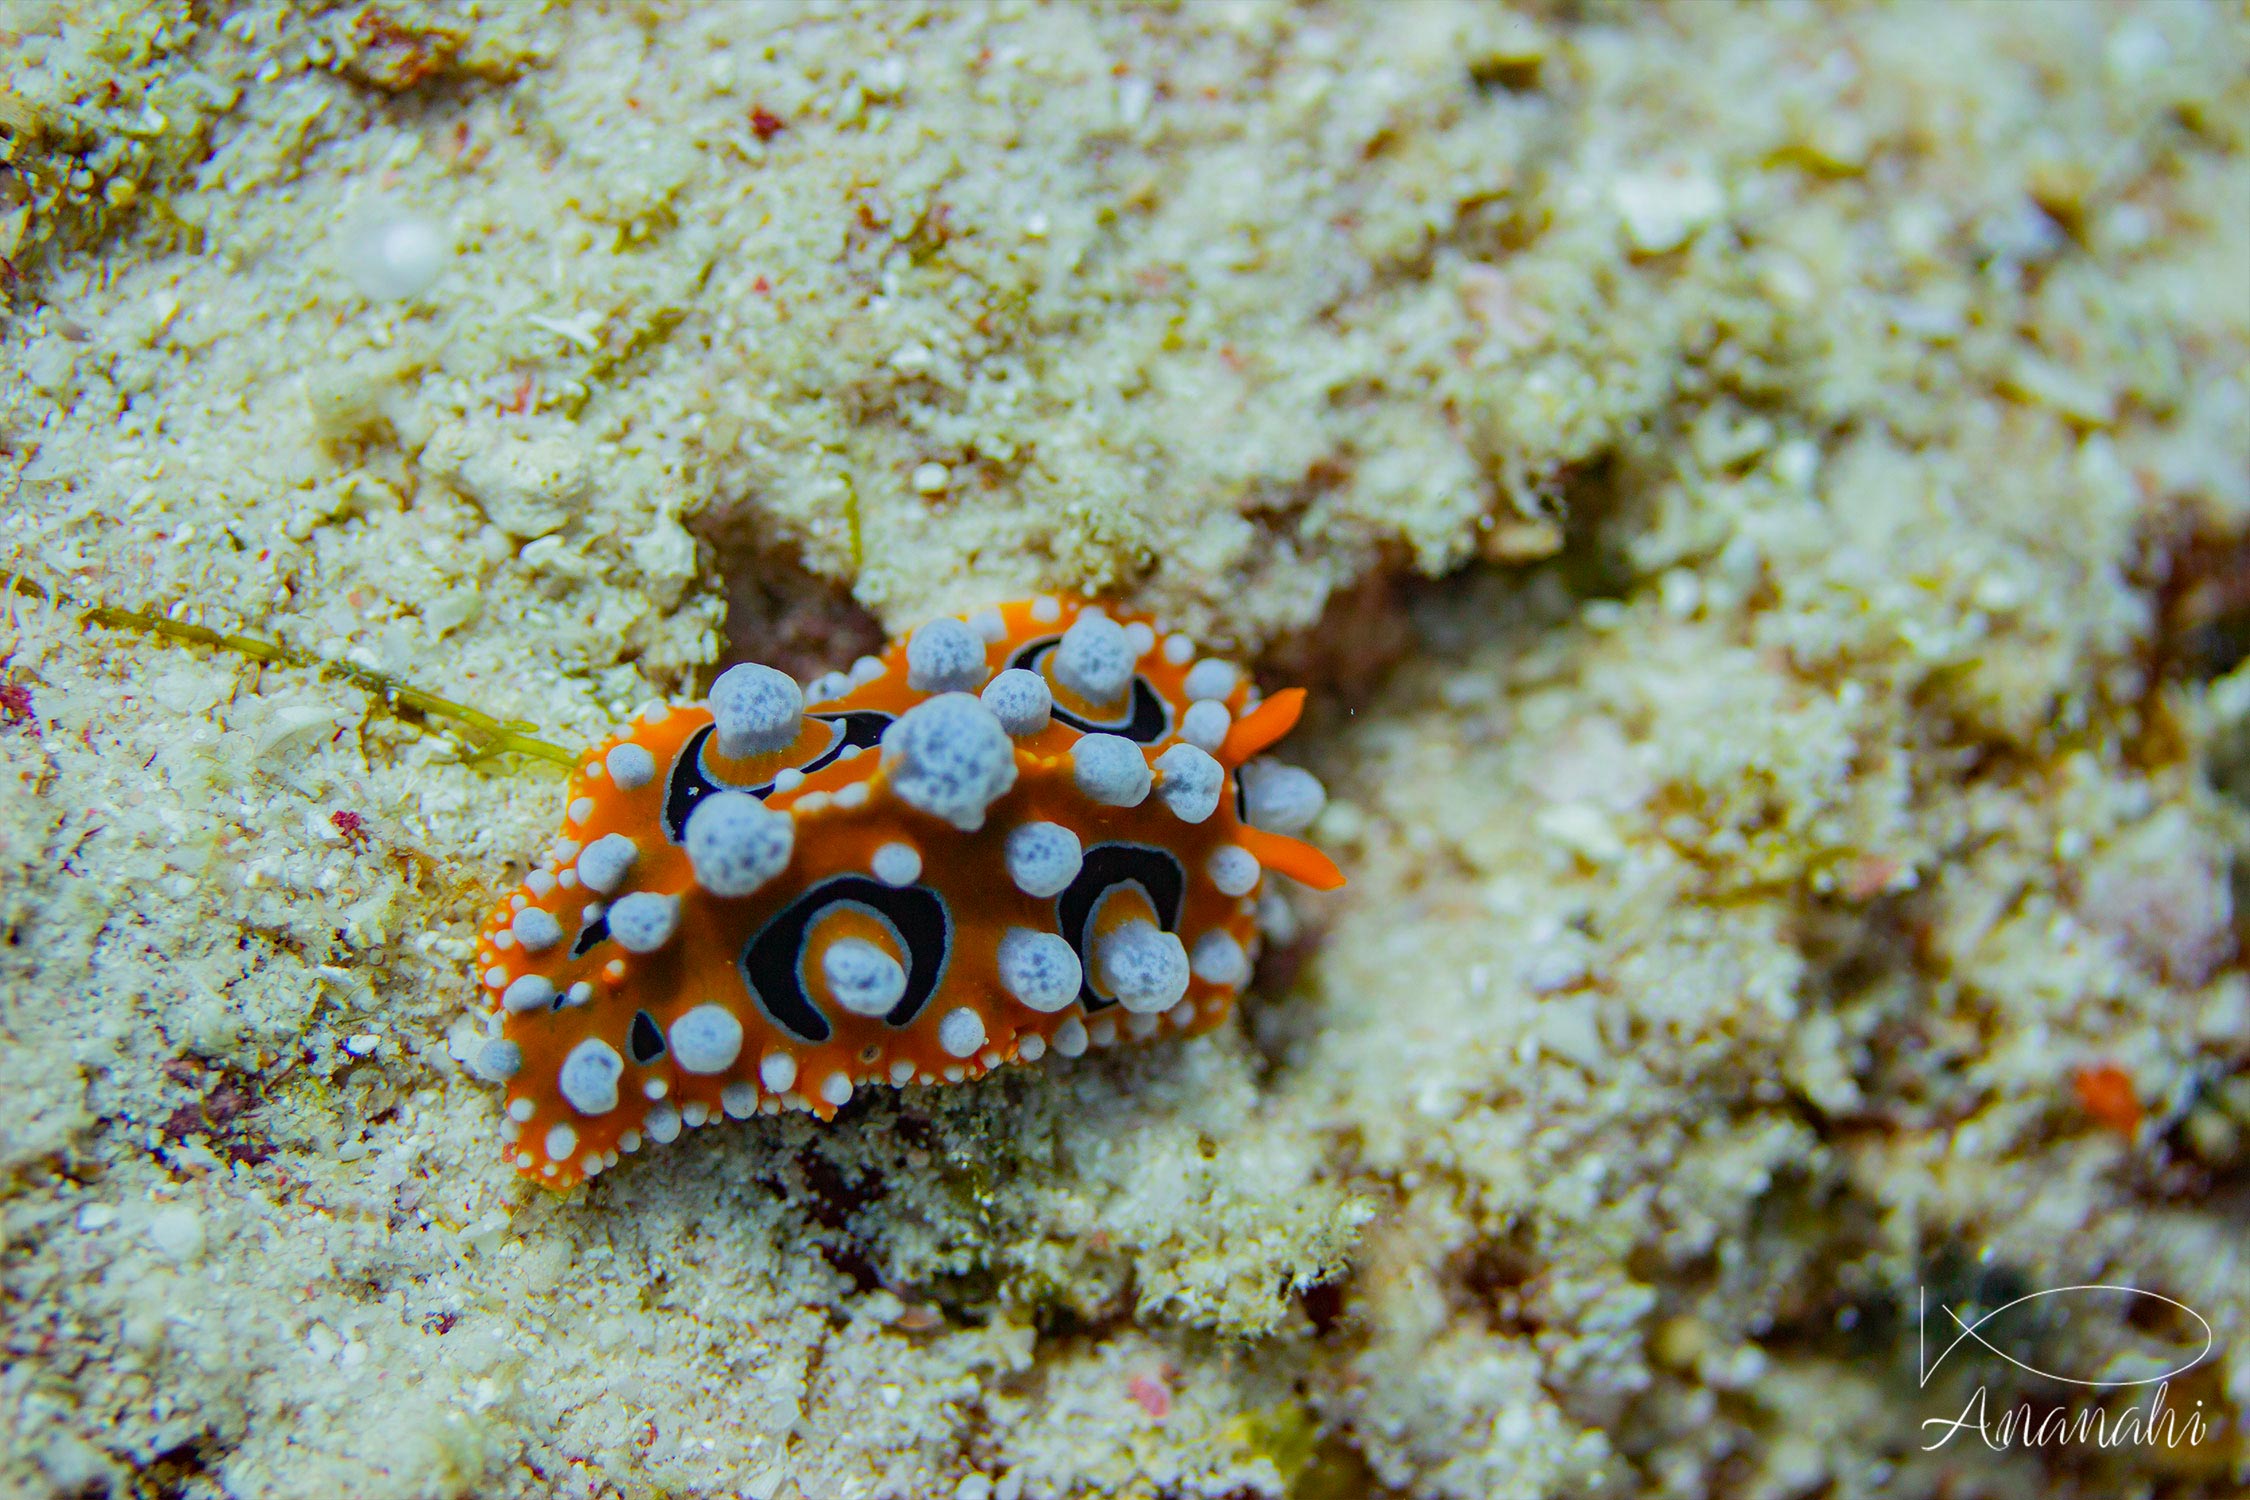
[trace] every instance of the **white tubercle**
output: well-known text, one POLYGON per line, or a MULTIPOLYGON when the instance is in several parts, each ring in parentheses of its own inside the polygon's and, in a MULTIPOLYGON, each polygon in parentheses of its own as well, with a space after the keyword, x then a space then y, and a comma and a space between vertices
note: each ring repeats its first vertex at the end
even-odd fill
POLYGON ((854 1015, 878 1018, 888 1013, 902 999, 908 977, 897 959, 880 947, 864 939, 846 937, 831 943, 822 956, 822 973, 835 1002, 854 1015))
POLYGON ((922 861, 919 852, 910 844, 894 841, 880 846, 871 858, 871 872, 885 884, 894 887, 902 887, 914 883, 921 875, 922 861))
POLYGON ((715 895, 725 897, 749 896, 787 868, 793 852, 794 820, 786 814, 774 811, 746 792, 720 792, 705 796, 687 821, 684 843, 699 886, 715 895))
POLYGON ((610 833, 590 842, 579 854, 575 868, 580 883, 590 890, 605 895, 614 892, 639 855, 634 840, 621 833, 610 833))
POLYGON ((627 740, 613 746, 603 759, 609 776, 618 789, 629 791, 639 789, 654 779, 655 763, 652 755, 645 747, 627 740))
POLYGON ((1107 704, 1116 701, 1131 681, 1138 655, 1133 649, 1124 628, 1090 610, 1081 614, 1065 633, 1050 659, 1055 680, 1092 704, 1107 704))
POLYGON ((739 758, 785 749, 797 739, 802 721, 803 695, 796 683, 784 673, 758 663, 744 663, 727 670, 714 682, 709 699, 716 732, 714 736, 720 755, 739 758))
POLYGON ((1224 930, 1212 930, 1198 939, 1190 959, 1192 971, 1197 978, 1216 985, 1238 988, 1249 978, 1250 966, 1247 956, 1240 943, 1224 930))
POLYGON ((517 1014, 548 1007, 554 999, 556 992, 551 981, 540 975, 526 974, 509 983, 501 1002, 508 1013, 517 1014))
POLYGON ((1049 822, 1032 822, 1011 830, 1004 844, 1004 862, 1014 884, 1025 894, 1039 899, 1059 895, 1075 879, 1082 865, 1083 849, 1076 833, 1062 825, 1049 822))
POLYGON ((1222 894, 1239 897, 1248 894, 1257 884, 1262 871, 1255 857, 1238 845, 1228 844, 1216 848, 1206 861, 1206 873, 1222 894))
POLYGON ((630 952, 644 954, 659 951, 669 942, 677 927, 680 906, 677 898, 648 892, 636 892, 620 898, 606 912, 611 937, 630 952))
POLYGON ((785 1094, 795 1085, 798 1069, 794 1056, 784 1052, 767 1053, 761 1060, 759 1068, 760 1082, 769 1093, 785 1094))
POLYGON ((1130 807, 1139 805, 1148 795, 1153 783, 1152 771, 1139 745, 1118 735, 1086 734, 1071 749, 1073 779, 1079 790, 1091 799, 1109 806, 1130 807))
POLYGON ((1151 1014, 1170 1009, 1184 995, 1190 976, 1188 957, 1177 935, 1165 932, 1144 919, 1129 920, 1099 939, 1096 944, 1097 975, 1128 1013, 1151 1014))
POLYGON ((1045 679, 1035 672, 1022 668, 1009 668, 996 675, 984 688, 980 700, 1011 737, 1022 737, 1045 730, 1051 718, 1052 694, 1045 679))
POLYGON ((984 686, 989 675, 984 638, 958 619, 940 617, 921 626, 911 636, 907 647, 908 684, 913 690, 930 693, 975 692, 984 686))
POLYGON ((1183 743, 1170 746, 1156 760, 1155 769, 1160 777, 1159 794, 1172 815, 1189 824, 1199 824, 1209 818, 1218 806, 1224 780, 1224 769, 1211 754, 1193 745, 1183 743))
POLYGON ((522 1067, 523 1059, 522 1049, 516 1042, 502 1038, 489 1038, 482 1043, 471 1066, 476 1075, 490 1082, 504 1083, 515 1077, 522 1067))
POLYGON ((1220 700, 1230 696, 1240 679, 1239 669, 1231 662, 1214 658, 1205 658, 1194 665, 1186 676, 1184 688, 1191 700, 1220 700))
POLYGON ((909 805, 969 832, 982 827, 986 809, 1014 786, 1017 774, 1012 743, 996 717, 974 698, 962 693, 948 693, 923 701, 894 721, 881 736, 883 762, 894 792, 909 805))
POLYGON ((1004 933, 997 950, 997 970, 1004 990, 1028 1008, 1044 1013, 1055 1013, 1077 1000, 1082 986, 1082 967, 1072 945, 1057 934, 1013 926, 1004 933))
POLYGON ((1255 827, 1292 835, 1308 827, 1325 805, 1326 791, 1312 774, 1300 768, 1263 758, 1245 764, 1241 770, 1248 819, 1255 827))
POLYGON ((985 1044, 986 1030, 982 1016, 974 1009, 963 1005, 947 1013, 939 1023, 938 1038, 942 1049, 953 1058, 964 1059, 976 1053, 985 1044))
POLYGON ((1181 717, 1179 735, 1186 742, 1214 755, 1218 752, 1232 726, 1231 713, 1223 702, 1214 698, 1193 702, 1181 717))
POLYGON ((705 1003, 689 1010, 672 1023, 668 1039, 675 1064, 689 1073, 707 1075, 723 1072, 732 1065, 740 1053, 744 1038, 744 1030, 738 1017, 728 1007, 715 1003, 705 1003))
POLYGON ((582 1116, 600 1116, 616 1108, 619 1096, 618 1086, 623 1070, 623 1058, 613 1047, 597 1039, 589 1038, 578 1043, 566 1057, 558 1073, 558 1087, 566 1102, 582 1116))
POLYGON ((517 912, 511 922, 510 931, 526 952, 539 952, 551 947, 560 941, 562 934, 560 926, 552 914, 540 907, 528 907, 517 912))

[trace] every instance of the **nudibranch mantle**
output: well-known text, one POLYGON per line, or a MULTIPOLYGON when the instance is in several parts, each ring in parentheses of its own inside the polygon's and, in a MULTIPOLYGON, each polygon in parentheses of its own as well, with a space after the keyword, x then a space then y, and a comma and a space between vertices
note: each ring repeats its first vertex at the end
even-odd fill
POLYGON ((1242 671, 1128 611, 1045 597, 928 623, 886 651, 800 688, 783 674, 749 663, 722 674, 704 705, 652 704, 581 758, 570 782, 561 837, 481 928, 476 973, 489 1017, 474 1071, 507 1089, 503 1151, 522 1174, 559 1190, 703 1123, 802 1108, 826 1120, 862 1086, 965 1082, 999 1066, 1163 1033, 1201 1033, 1225 1018, 1258 953, 1257 897, 1268 870, 1325 890, 1344 883, 1337 866, 1295 834, 1319 811, 1323 794, 1308 773, 1253 759, 1288 732, 1301 710, 1301 689, 1261 698, 1242 671))

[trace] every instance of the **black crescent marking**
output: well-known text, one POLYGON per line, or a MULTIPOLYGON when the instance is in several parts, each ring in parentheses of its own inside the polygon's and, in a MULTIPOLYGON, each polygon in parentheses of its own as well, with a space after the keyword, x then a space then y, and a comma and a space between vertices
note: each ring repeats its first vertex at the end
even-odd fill
POLYGON ((574 958, 581 957, 601 942, 607 941, 610 936, 605 907, 603 914, 594 918, 583 925, 570 950, 570 956, 574 958))
MULTIPOLYGON (((1113 721, 1090 720, 1073 714, 1058 705, 1051 710, 1056 720, 1082 732, 1114 734, 1138 743, 1149 744, 1164 738, 1170 729, 1170 711, 1164 699, 1143 676, 1134 676, 1131 707, 1125 718, 1113 721)), ((1060 643, 1060 636, 1033 642, 1020 649, 1009 662, 1009 667, 1040 671, 1040 661, 1060 643)))
MULTIPOLYGON (((773 782, 743 787, 713 777, 705 761, 705 748, 716 727, 708 725, 696 731, 676 759, 667 780, 663 822, 667 837, 674 843, 683 842, 686 823, 705 794, 723 790, 744 791, 762 800, 773 791, 773 782)), ((834 762, 850 747, 870 748, 877 745, 893 716, 875 711, 849 711, 839 713, 811 714, 806 717, 832 725, 833 732, 827 749, 795 768, 808 776, 834 762)))
POLYGON ((936 990, 947 968, 951 943, 950 913, 942 896, 926 885, 891 887, 866 877, 846 874, 821 882, 775 915, 746 943, 739 965, 752 997, 767 1017, 789 1034, 810 1044, 827 1041, 834 1029, 806 992, 802 966, 807 937, 818 918, 838 903, 865 907, 891 925, 908 952, 907 984, 901 999, 883 1019, 894 1029, 912 1024, 936 990))
POLYGON ((1185 873, 1178 859, 1165 848, 1127 843, 1107 843, 1086 849, 1078 876, 1056 900, 1058 931, 1072 944, 1080 960, 1083 977, 1079 1001, 1089 1015, 1118 1003, 1112 998, 1100 996, 1093 990, 1092 926, 1103 896, 1122 885, 1135 885, 1149 901, 1163 931, 1176 932, 1184 897, 1185 873))
POLYGON ((663 1035, 646 1010, 636 1011, 628 1036, 628 1054, 635 1064, 646 1066, 664 1055, 666 1046, 663 1035))

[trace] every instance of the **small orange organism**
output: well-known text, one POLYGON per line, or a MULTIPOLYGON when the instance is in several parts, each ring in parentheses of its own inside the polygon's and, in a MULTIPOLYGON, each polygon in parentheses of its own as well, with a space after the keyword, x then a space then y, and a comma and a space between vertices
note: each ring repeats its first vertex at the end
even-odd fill
POLYGON ((1332 861, 1299 839, 1326 795, 1308 772, 1256 758, 1295 724, 1301 689, 1261 699, 1242 671, 1135 615, 1048 597, 931 622, 887 650, 805 686, 755 663, 728 670, 702 705, 653 705, 583 757, 571 781, 562 836, 481 929, 477 974, 491 1012, 475 1070, 506 1088, 505 1152, 522 1173, 559 1189, 710 1120, 804 1108, 826 1120, 863 1085, 964 1082, 1004 1063, 1217 1025, 1248 978, 1259 942, 1256 898, 1266 870, 1327 890, 1344 883, 1332 861))
POLYGON ((2142 1117, 2142 1112, 2133 1081, 2128 1071, 2113 1063, 2103 1063, 2095 1066, 2079 1068, 2074 1075, 2074 1086, 2079 1102, 2089 1116, 2128 1139, 2135 1135, 2142 1117))

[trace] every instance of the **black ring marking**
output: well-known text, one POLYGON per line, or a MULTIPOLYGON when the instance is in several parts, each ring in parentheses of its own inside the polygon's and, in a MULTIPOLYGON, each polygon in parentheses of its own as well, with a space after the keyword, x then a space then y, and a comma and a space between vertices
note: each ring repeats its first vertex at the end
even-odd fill
POLYGON ((889 924, 907 952, 907 983, 901 999, 882 1019, 894 1029, 911 1025, 936 990, 948 965, 951 943, 950 913, 942 895, 925 885, 893 887, 863 876, 843 875, 821 882, 775 915, 746 943, 739 965, 752 997, 767 1017, 791 1035, 810 1044, 827 1041, 834 1029, 807 993, 802 968, 807 939, 814 923, 830 908, 844 903, 866 909, 889 924))
MULTIPOLYGON (((1114 734, 1138 743, 1149 744, 1163 739, 1170 730, 1170 710, 1164 699, 1145 678, 1135 673, 1131 706, 1125 718, 1113 721, 1089 720, 1070 713, 1058 704, 1050 710, 1056 720, 1082 732, 1114 734)), ((1010 661, 1008 666, 1038 672, 1041 660, 1061 642, 1058 636, 1033 642, 1020 649, 1010 661)))
POLYGON ((1153 846, 1125 843, 1106 843, 1086 849, 1079 874, 1056 901, 1058 930, 1075 948, 1083 970, 1080 1003, 1089 1015, 1119 1003, 1094 991, 1093 924, 1103 897, 1118 886, 1135 885, 1149 901, 1163 931, 1176 932, 1184 898, 1185 874, 1179 860, 1167 850, 1153 846))
MULTIPOLYGON (((686 823, 705 794, 722 790, 743 791, 762 800, 774 790, 772 781, 753 786, 738 786, 713 777, 705 761, 705 746, 715 732, 715 725, 707 725, 695 732, 675 761, 667 780, 663 822, 668 838, 675 843, 683 842, 686 823)), ((795 769, 808 776, 834 762, 849 747, 871 748, 877 745, 893 717, 887 713, 863 710, 805 716, 832 725, 832 737, 827 748, 795 769)))
POLYGON ((646 1010, 636 1011, 628 1036, 628 1053, 635 1064, 646 1066, 664 1055, 666 1047, 663 1035, 646 1010))

